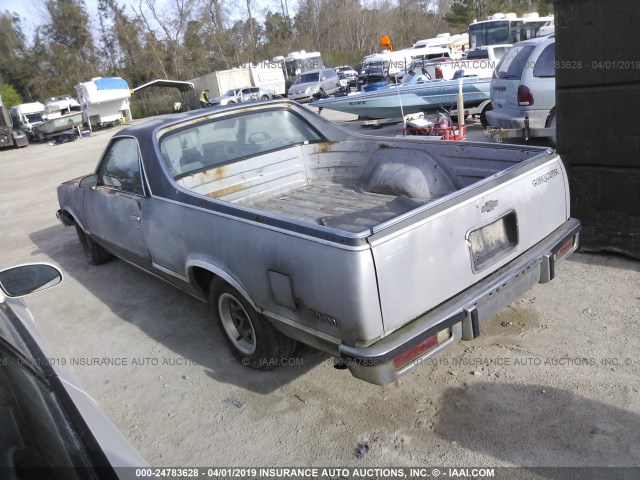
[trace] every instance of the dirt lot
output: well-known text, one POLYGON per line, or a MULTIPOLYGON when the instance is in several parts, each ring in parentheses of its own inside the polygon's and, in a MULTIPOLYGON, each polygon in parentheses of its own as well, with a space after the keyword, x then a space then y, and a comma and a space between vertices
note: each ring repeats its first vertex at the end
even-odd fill
MULTIPOLYGON (((66 281, 59 287, 27 299, 40 328, 75 375, 137 449, 153 466, 526 466, 640 466, 640 263, 619 256, 575 254, 559 266, 554 282, 539 286, 481 327, 481 338, 452 347, 446 354, 394 384, 382 388, 353 379, 348 372, 335 370, 324 354, 309 352, 289 366, 270 372, 256 372, 233 363, 206 305, 118 259, 98 267, 87 265, 74 229, 64 227, 56 220, 56 186, 63 181, 91 172, 114 129, 75 142, 56 146, 33 145, 21 150, 0 151, 0 186, 2 242, 0 267, 35 261, 53 262, 63 270, 66 281), (358 444, 370 447, 360 460, 354 454, 358 444), (100 365, 104 357, 120 365, 100 365)), ((470 135, 484 138, 476 125, 470 135)), ((383 132, 396 134, 397 126, 383 132)))

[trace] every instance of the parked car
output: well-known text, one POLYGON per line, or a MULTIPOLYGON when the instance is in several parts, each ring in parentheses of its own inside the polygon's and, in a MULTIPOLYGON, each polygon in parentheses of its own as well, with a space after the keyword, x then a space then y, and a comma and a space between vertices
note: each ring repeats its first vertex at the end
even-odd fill
POLYGON ((274 101, 216 107, 158 119, 121 130, 111 140, 93 173, 58 186, 59 218, 66 226, 74 226, 90 263, 99 264, 116 255, 208 302, 213 316, 238 363, 257 369, 272 369, 291 356, 298 341, 339 357, 355 377, 377 384, 390 383, 461 339, 472 340, 480 334, 479 325, 537 284, 553 280, 556 264, 577 247, 578 220, 570 219, 568 179, 560 156, 546 148, 479 143, 433 142, 352 133, 293 101, 274 101))
POLYGON ((242 87, 227 91, 223 95, 209 99, 209 106, 224 105, 243 102, 261 100, 269 100, 273 98, 273 94, 270 89, 258 87, 242 87))
POLYGON ((488 60, 496 63, 493 67, 494 69, 497 64, 511 47, 511 44, 502 44, 500 45, 482 46, 471 49, 466 52, 464 59, 469 60, 488 60))
POLYGON ((2 430, 0 448, 2 478, 12 479, 43 478, 55 479, 102 478, 135 478, 135 469, 122 467, 147 467, 146 463, 116 428, 100 410, 93 399, 79 387, 77 382, 64 367, 67 359, 57 356, 38 331, 34 320, 21 297, 53 287, 62 281, 62 275, 57 268, 46 264, 28 264, 0 271, 0 402, 2 413, 2 430))
POLYGON ((340 85, 340 91, 343 92, 349 92, 351 88, 350 85, 349 81, 345 74, 342 72, 337 72, 338 77, 340 85))
POLYGON ((516 43, 504 56, 495 69, 490 88, 493 110, 486 112, 487 123, 491 126, 514 131, 504 133, 504 135, 519 137, 547 136, 551 144, 555 146, 555 128, 556 120, 555 97, 555 36, 547 36, 516 43), (528 119, 528 129, 525 133, 525 119, 528 119))
POLYGON ((323 91, 325 95, 332 95, 339 91, 340 85, 338 75, 334 69, 328 68, 326 69, 316 70, 303 73, 299 75, 289 89, 287 98, 298 101, 308 101, 312 99, 315 94, 321 94, 323 91))
POLYGON ((335 68, 336 72, 341 72, 345 75, 349 82, 350 87, 356 87, 357 83, 358 72, 350 66, 339 66, 335 68))

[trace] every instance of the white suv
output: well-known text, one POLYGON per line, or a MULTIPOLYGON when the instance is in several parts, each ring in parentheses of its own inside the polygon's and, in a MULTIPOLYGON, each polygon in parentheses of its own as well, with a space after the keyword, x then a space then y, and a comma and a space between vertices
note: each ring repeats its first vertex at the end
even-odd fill
MULTIPOLYGON (((529 118, 529 128, 534 129, 555 127, 556 122, 555 73, 555 36, 547 36, 516 43, 504 56, 495 69, 490 88, 493 110, 486 112, 487 123, 491 126, 508 129, 521 129, 525 127, 525 118, 529 118)), ((555 134, 549 138, 550 143, 555 146, 555 134)))

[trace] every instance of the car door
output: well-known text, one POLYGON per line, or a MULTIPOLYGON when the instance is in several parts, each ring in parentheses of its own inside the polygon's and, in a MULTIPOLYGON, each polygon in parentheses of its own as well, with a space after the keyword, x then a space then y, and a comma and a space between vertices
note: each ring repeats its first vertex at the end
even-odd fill
POLYGON ((252 100, 251 88, 246 88, 240 89, 239 96, 240 102, 247 102, 252 100))
POLYGON ((323 87, 326 93, 332 93, 339 89, 339 81, 336 72, 332 69, 328 69, 323 72, 325 78, 323 87))
POLYGON ((89 232, 94 239, 121 258, 144 267, 150 267, 150 256, 143 234, 142 223, 144 219, 145 204, 150 200, 146 195, 137 140, 131 137, 120 137, 112 140, 103 157, 98 168, 96 185, 86 191, 84 198, 85 219, 89 232))

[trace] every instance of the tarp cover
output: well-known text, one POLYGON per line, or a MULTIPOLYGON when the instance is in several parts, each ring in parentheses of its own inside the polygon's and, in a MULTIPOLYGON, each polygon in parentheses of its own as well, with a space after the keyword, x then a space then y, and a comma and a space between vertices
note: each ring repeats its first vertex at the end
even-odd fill
POLYGON ((125 80, 119 77, 104 77, 95 80, 96 90, 119 90, 124 89, 129 90, 129 86, 125 80))

